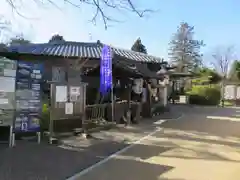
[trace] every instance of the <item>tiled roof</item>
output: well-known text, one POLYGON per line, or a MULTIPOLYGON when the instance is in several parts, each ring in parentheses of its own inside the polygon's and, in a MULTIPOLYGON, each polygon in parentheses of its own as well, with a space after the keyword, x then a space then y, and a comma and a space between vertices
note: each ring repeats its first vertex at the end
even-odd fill
POLYGON ((133 72, 132 73, 137 75, 141 77, 148 78, 160 79, 164 76, 162 74, 158 74, 155 72, 150 71, 147 67, 146 64, 141 63, 137 62, 133 64, 132 65, 129 61, 119 60, 117 61, 115 61, 114 65, 116 65, 116 66, 121 68, 129 72, 133 72))
POLYGON ((100 58, 101 54, 101 46, 100 46, 96 43, 88 43, 68 42, 62 42, 58 43, 51 43, 37 44, 21 45, 17 45, 9 47, 8 50, 11 52, 15 52, 28 54, 41 55, 57 56, 70 57, 83 57, 96 58, 100 58))
MULTIPOLYGON (((28 54, 41 55, 57 56, 70 57, 83 57, 96 58, 100 58, 101 56, 101 52, 103 44, 99 43, 92 43, 78 42, 62 41, 64 42, 52 43, 37 44, 21 45, 17 45, 9 47, 8 50, 10 52, 15 52, 28 54)), ((141 53, 136 52, 119 48, 112 47, 113 55, 117 55, 125 58, 141 62, 161 62, 161 58, 159 58, 141 53)))
POLYGON ((112 47, 114 53, 117 55, 130 59, 135 60, 141 62, 154 62, 158 63, 162 62, 162 59, 160 58, 149 55, 147 55, 143 53, 136 52, 134 51, 128 50, 112 47))

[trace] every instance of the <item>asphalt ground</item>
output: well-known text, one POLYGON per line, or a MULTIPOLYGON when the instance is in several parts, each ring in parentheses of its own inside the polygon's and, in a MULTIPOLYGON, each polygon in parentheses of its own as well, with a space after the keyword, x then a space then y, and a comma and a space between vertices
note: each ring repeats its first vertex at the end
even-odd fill
POLYGON ((235 108, 190 107, 185 107, 177 106, 176 110, 181 110, 185 115, 175 120, 170 120, 162 121, 157 125, 159 129, 155 130, 126 148, 120 151, 85 170, 80 172, 68 180, 145 180, 235 180, 240 180, 240 117, 239 119, 240 110, 235 108))

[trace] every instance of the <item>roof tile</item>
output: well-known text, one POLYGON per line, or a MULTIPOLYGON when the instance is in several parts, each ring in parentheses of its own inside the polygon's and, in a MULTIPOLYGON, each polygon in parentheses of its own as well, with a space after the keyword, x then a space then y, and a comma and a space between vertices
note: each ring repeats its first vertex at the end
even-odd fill
MULTIPOLYGON (((101 56, 102 44, 100 43, 89 43, 77 42, 63 41, 65 42, 51 43, 37 44, 21 45, 17 45, 9 47, 8 50, 10 52, 14 52, 30 54, 41 55, 57 56, 72 57, 83 57, 96 58, 100 58, 101 56)), ((140 62, 161 62, 161 58, 159 58, 141 53, 132 51, 130 50, 126 50, 119 48, 111 47, 114 54, 121 56, 128 59, 134 60, 140 62)))

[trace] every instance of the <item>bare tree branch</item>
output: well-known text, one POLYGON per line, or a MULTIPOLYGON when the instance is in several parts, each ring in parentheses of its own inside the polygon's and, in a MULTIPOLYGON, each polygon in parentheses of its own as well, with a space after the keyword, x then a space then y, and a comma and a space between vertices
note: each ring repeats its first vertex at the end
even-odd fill
POLYGON ((213 61, 211 63, 214 67, 216 71, 220 73, 223 77, 226 77, 230 66, 232 61, 235 59, 234 48, 233 46, 228 46, 230 47, 222 47, 216 48, 216 49, 212 55, 213 59, 213 61))
POLYGON ((3 30, 8 30, 10 25, 10 21, 9 23, 7 20, 5 20, 3 16, 0 16, 0 29, 3 30))
POLYGON ((4 18, 4 17, 0 15, 0 39, 2 43, 3 39, 1 38, 6 37, 6 34, 4 33, 12 31, 11 30, 11 23, 4 18))
MULTIPOLYGON (((146 13, 151 13, 155 11, 151 9, 145 9, 141 10, 136 7, 136 4, 133 3, 133 0, 77 0, 79 1, 73 0, 61 0, 61 1, 57 3, 56 1, 52 0, 30 0, 33 2, 37 5, 43 5, 48 3, 49 4, 59 9, 58 4, 62 2, 67 3, 71 5, 76 8, 81 8, 83 4, 86 4, 91 6, 95 8, 95 12, 91 20, 92 23, 96 24, 97 18, 98 17, 100 17, 104 24, 106 30, 108 26, 108 22, 113 21, 117 22, 119 21, 115 19, 106 14, 106 9, 114 9, 119 11, 123 11, 126 10, 132 12, 136 14, 141 18, 145 16, 146 13)), ((20 11, 19 9, 21 9, 16 5, 20 2, 20 5, 22 0, 5 0, 10 6, 14 12, 15 11, 19 16, 26 18, 20 11)))

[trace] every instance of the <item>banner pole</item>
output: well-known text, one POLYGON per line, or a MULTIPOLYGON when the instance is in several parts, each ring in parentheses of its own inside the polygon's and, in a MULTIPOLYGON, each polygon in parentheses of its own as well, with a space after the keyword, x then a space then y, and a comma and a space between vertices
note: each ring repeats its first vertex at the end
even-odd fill
POLYGON ((111 111, 112 118, 112 122, 114 122, 114 98, 113 87, 113 83, 111 86, 111 103, 112 109, 111 107, 112 113, 111 111))

